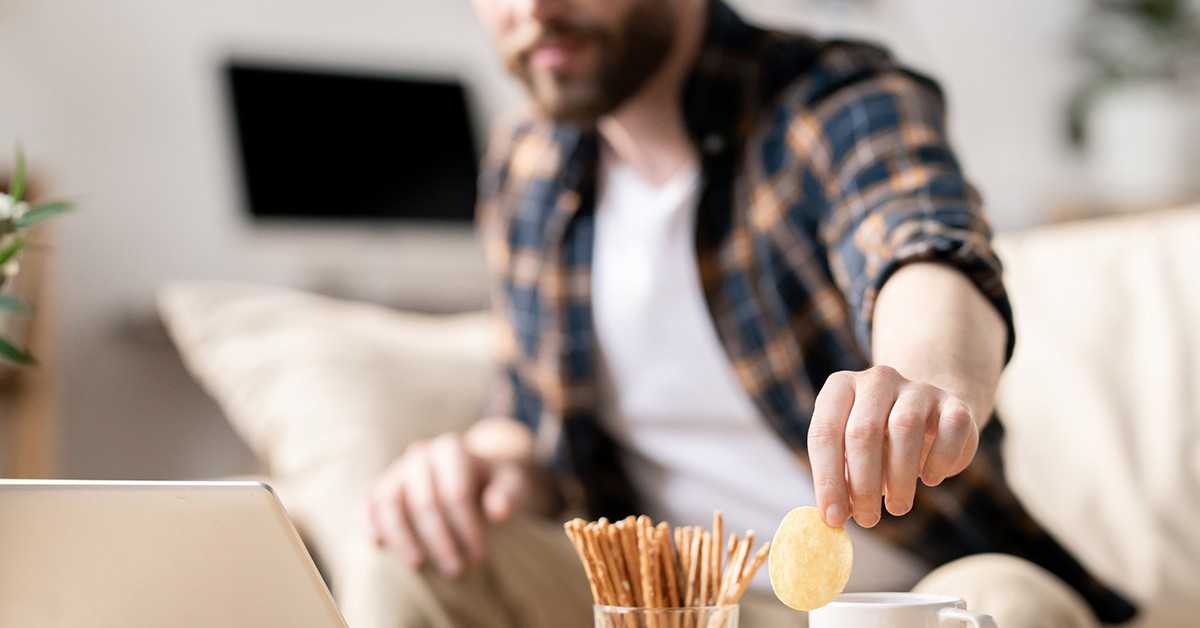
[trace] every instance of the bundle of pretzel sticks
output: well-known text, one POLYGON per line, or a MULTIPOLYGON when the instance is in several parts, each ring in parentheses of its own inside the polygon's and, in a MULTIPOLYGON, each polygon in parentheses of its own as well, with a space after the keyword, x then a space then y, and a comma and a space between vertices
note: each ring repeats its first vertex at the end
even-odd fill
POLYGON ((714 514, 713 530, 683 526, 672 529, 666 521, 654 525, 648 516, 630 517, 614 523, 604 519, 588 523, 579 518, 567 522, 564 527, 585 568, 595 602, 599 605, 648 608, 668 608, 722 606, 736 603, 746 591, 754 574, 767 558, 770 542, 764 543, 751 558, 754 531, 747 531, 744 538, 732 533, 722 550, 723 520, 719 511, 714 514))

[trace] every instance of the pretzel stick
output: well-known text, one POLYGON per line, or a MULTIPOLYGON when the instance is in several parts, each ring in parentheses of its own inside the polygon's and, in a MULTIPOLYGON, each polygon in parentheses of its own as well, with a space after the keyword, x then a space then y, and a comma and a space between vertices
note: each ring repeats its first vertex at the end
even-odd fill
POLYGON ((630 516, 616 525, 622 550, 624 552, 627 575, 630 581, 631 597, 634 606, 644 606, 645 602, 642 596, 640 570, 640 564, 638 556, 635 531, 636 519, 630 516))
POLYGON ((686 533, 687 527, 677 527, 674 529, 675 551, 678 567, 678 573, 680 606, 686 606, 687 588, 688 554, 688 550, 690 547, 686 533))
MULTIPOLYGON (((643 599, 640 560, 637 548, 636 525, 636 517, 631 516, 627 518, 624 526, 618 536, 625 554, 626 570, 626 575, 629 581, 631 606, 638 607, 644 607, 648 605, 647 601, 643 599)), ((629 628, 642 628, 642 620, 635 615, 628 615, 625 619, 629 628)))
MULTIPOLYGON (((612 546, 610 542, 610 532, 614 529, 610 524, 596 529, 596 542, 605 562, 609 577, 610 594, 614 604, 628 606, 628 592, 624 584, 624 574, 618 562, 621 557, 620 553, 612 551, 612 546)), ((626 628, 628 618, 623 616, 610 616, 608 618, 610 628, 626 628)))
POLYGON ((616 532, 614 527, 610 525, 600 530, 599 539, 601 548, 611 577, 610 579, 614 588, 617 604, 624 606, 632 606, 633 602, 630 596, 629 586, 623 554, 620 548, 619 541, 615 536, 616 532))
MULTIPOLYGON (((749 530, 746 534, 736 560, 736 565, 732 565, 732 582, 726 599, 731 599, 730 604, 737 600, 731 598, 736 592, 741 583, 742 578, 744 577, 746 564, 750 556, 755 538, 755 534, 753 530, 749 530)), ((749 573, 753 576, 753 570, 749 573)))
POLYGON ((601 589, 609 603, 616 604, 614 581, 614 575, 609 567, 603 544, 604 530, 609 526, 608 519, 602 518, 585 526, 585 532, 593 560, 597 562, 597 572, 602 576, 601 589))
POLYGON ((582 562, 589 584, 593 598, 596 603, 600 603, 600 594, 596 582, 594 571, 590 562, 587 557, 587 553, 580 528, 583 524, 583 520, 576 518, 564 524, 566 532, 582 562))
POLYGON ((726 564, 722 574, 721 588, 718 597, 718 604, 720 604, 730 586, 730 581, 732 577, 732 566, 735 561, 737 553, 740 549, 739 535, 735 532, 730 534, 726 552, 726 564))
POLYGON ((662 605, 669 609, 673 606, 671 602, 672 593, 677 593, 674 597, 678 598, 678 593, 674 589, 674 570, 672 562, 674 558, 671 549, 671 532, 666 525, 666 521, 654 527, 654 543, 659 552, 659 571, 662 582, 662 605))
MULTIPOLYGON (((681 572, 678 567, 678 558, 672 540, 669 526, 664 523, 659 525, 660 555, 662 556, 663 576, 667 594, 663 603, 670 608, 678 608, 682 606, 682 587, 681 572)), ((682 628, 682 618, 675 614, 668 616, 668 628, 682 628)))
POLYGON ((647 536, 648 523, 649 519, 643 515, 637 519, 637 536, 639 555, 639 562, 641 577, 641 582, 644 606, 654 606, 655 595, 651 559, 651 550, 647 536))
POLYGON ((722 605, 724 597, 729 588, 729 582, 733 565, 733 556, 727 556, 725 567, 720 576, 718 590, 715 598, 714 605, 722 605))
POLYGON ((754 574, 767 558, 771 544, 770 542, 766 542, 758 551, 751 565, 739 578, 739 585, 729 603, 737 603, 748 587, 754 574))
POLYGON ((751 558, 754 551, 755 536, 753 531, 749 531, 744 539, 735 565, 732 574, 731 588, 729 593, 731 597, 736 591, 741 579, 746 572, 746 567, 748 562, 751 558))
POLYGON ((613 573, 608 564, 604 549, 604 528, 609 523, 605 520, 605 526, 596 526, 592 528, 592 550, 596 563, 599 563, 598 572, 605 577, 601 579, 602 588, 608 600, 608 605, 617 605, 617 574, 613 573))
MULTIPOLYGON (((654 580, 655 607, 660 608, 668 608, 668 590, 669 584, 666 579, 666 573, 665 562, 669 554, 665 554, 662 550, 661 537, 669 525, 663 522, 656 526, 648 520, 646 531, 649 545, 652 552, 652 573, 654 580)), ((664 627, 669 620, 667 616, 655 617, 654 624, 664 627)))
MULTIPOLYGON (((634 540, 628 535, 635 520, 631 517, 619 522, 613 529, 613 541, 625 564, 625 584, 630 606, 644 606, 641 600, 641 573, 637 561, 637 553, 636 544, 630 544, 630 540, 634 540)), ((626 615, 623 619, 625 628, 639 628, 637 617, 633 615, 626 615)))
MULTIPOLYGON (((651 570, 654 581, 654 603, 656 608, 666 608, 668 599, 667 583, 665 577, 665 569, 664 562, 666 558, 662 551, 659 528, 663 525, 655 526, 648 521, 646 530, 648 544, 651 551, 652 566, 651 570)), ((669 620, 665 616, 655 617, 654 624, 662 626, 669 620)))
MULTIPOLYGON (((645 590, 647 601, 646 606, 653 608, 661 608, 660 581, 658 570, 658 555, 654 540, 654 533, 651 521, 645 515, 638 518, 638 537, 643 569, 643 586, 645 590)), ((647 616, 645 620, 647 625, 652 628, 656 628, 659 622, 659 618, 655 616, 647 616)))
MULTIPOLYGON (((696 534, 696 527, 684 527, 684 536, 686 543, 683 554, 688 562, 688 575, 685 580, 683 606, 696 606, 696 581, 700 573, 700 534, 696 534)), ((688 622, 684 628, 696 628, 696 617, 688 617, 688 622)))
POLYGON ((589 560, 593 563, 597 577, 597 587, 600 593, 599 603, 605 605, 613 605, 614 601, 604 560, 600 555, 600 550, 598 546, 598 534, 596 534, 596 524, 592 523, 585 527, 583 536, 589 560))
POLYGON ((626 563, 625 553, 621 544, 620 533, 616 526, 609 526, 605 531, 606 549, 611 555, 614 561, 619 579, 618 600, 622 606, 635 606, 629 576, 629 568, 626 563))
MULTIPOLYGON (((748 540, 744 540, 737 543, 729 557, 722 580, 722 587, 718 597, 717 604, 721 605, 725 604, 728 597, 733 591, 738 579, 744 560, 744 556, 749 545, 748 540)), ((731 540, 736 539, 736 534, 731 537, 731 540)))
POLYGON ((689 561, 688 588, 688 594, 686 606, 699 606, 698 598, 699 590, 700 562, 700 557, 702 541, 702 537, 698 529, 693 528, 691 531, 691 543, 689 561))
POLYGON ((690 604, 689 597, 690 586, 689 577, 691 562, 691 532, 690 528, 686 526, 677 530, 680 534, 682 542, 677 544, 680 561, 683 586, 681 592, 681 606, 687 606, 690 604))
POLYGON ((611 536, 612 526, 610 525, 599 531, 597 538, 600 550, 605 554, 605 566, 608 571, 608 580, 612 587, 612 593, 613 605, 622 606, 631 606, 634 602, 625 583, 625 570, 620 563, 620 551, 618 546, 613 546, 611 536))
POLYGON ((671 543, 671 537, 668 524, 664 522, 658 525, 660 553, 664 570, 664 577, 667 594, 667 601, 670 607, 680 607, 679 585, 676 567, 677 559, 671 543))
POLYGON ((753 549, 755 538, 755 534, 753 530, 749 530, 742 541, 737 554, 734 559, 736 564, 732 565, 732 574, 733 580, 730 593, 737 590, 736 588, 744 571, 747 562, 753 549))
POLYGON ((600 593, 600 597, 596 602, 607 605, 613 604, 612 589, 608 583, 608 574, 604 562, 604 558, 600 558, 600 548, 596 544, 596 540, 593 523, 580 528, 580 533, 583 540, 583 550, 587 553, 588 561, 592 566, 592 572, 595 576, 596 582, 596 592, 600 593))
POLYGON ((723 530, 723 517, 721 511, 716 510, 713 516, 713 526, 711 554, 711 558, 712 562, 710 574, 711 580, 710 589, 710 593, 714 600, 719 588, 719 580, 721 575, 722 557, 724 541, 723 530))

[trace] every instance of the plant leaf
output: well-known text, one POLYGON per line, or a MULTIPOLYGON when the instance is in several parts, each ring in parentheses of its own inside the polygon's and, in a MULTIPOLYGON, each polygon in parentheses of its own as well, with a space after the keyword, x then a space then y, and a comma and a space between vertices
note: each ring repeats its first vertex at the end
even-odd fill
POLYGON ((12 259, 23 250, 29 241, 23 237, 18 237, 8 248, 0 252, 0 267, 12 259))
POLYGON ((25 190, 25 164, 23 150, 18 146, 16 153, 15 169, 10 187, 10 196, 14 205, 21 201, 25 190))
POLYGON ((5 311, 12 312, 23 315, 27 315, 32 313, 32 307, 27 303, 15 297, 0 295, 0 311, 5 311))
POLYGON ((73 208, 70 204, 63 202, 55 202, 37 206, 32 209, 15 222, 16 228, 27 228, 57 214, 64 213, 72 210, 73 208))
POLYGON ((35 363, 33 357, 23 350, 11 344, 0 336, 0 357, 2 357, 22 365, 31 365, 35 363))

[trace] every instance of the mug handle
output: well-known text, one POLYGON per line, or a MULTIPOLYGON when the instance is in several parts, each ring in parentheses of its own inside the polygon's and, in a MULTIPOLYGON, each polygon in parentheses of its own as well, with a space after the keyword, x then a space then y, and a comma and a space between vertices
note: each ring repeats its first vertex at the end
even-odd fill
POLYGON ((988 615, 951 607, 946 607, 939 610, 939 625, 947 625, 947 620, 956 621, 961 621, 978 628, 998 628, 994 619, 988 615))

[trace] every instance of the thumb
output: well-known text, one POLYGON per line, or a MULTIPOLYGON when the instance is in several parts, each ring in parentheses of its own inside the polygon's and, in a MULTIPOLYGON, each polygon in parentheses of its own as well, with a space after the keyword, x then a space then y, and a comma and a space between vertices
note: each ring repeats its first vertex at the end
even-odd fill
POLYGON ((483 490, 481 499, 484 512, 489 520, 498 523, 506 521, 513 515, 525 490, 526 479, 523 471, 519 465, 510 463, 501 463, 494 468, 490 478, 483 490))

